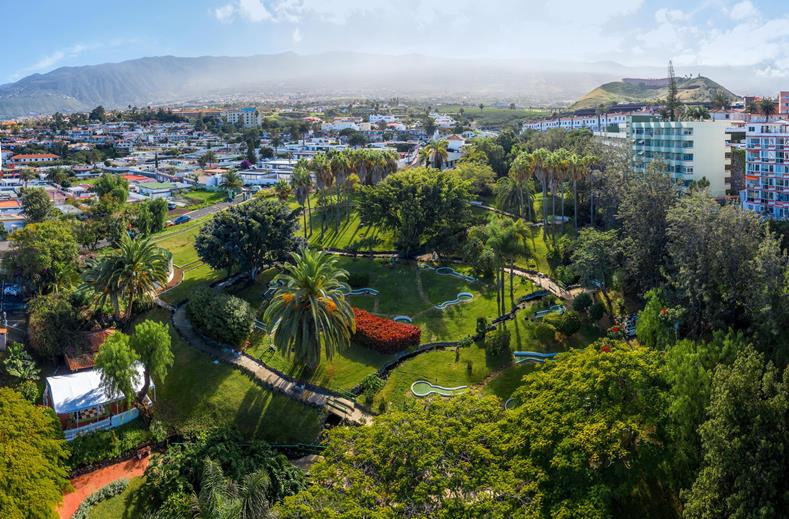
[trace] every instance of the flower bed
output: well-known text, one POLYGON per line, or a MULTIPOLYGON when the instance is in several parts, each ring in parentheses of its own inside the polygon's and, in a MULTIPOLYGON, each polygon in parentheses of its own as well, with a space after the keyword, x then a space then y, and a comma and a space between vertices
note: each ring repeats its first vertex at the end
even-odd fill
POLYGON ((354 308, 356 324, 356 333, 353 340, 357 343, 381 353, 395 353, 420 344, 421 331, 419 327, 376 316, 360 309, 354 308))

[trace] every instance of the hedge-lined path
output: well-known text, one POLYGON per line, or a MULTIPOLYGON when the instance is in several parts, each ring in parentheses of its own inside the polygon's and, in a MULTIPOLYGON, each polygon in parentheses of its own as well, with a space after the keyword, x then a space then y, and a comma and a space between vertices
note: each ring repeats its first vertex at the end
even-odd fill
POLYGON ((333 394, 329 392, 310 389, 280 374, 248 356, 229 351, 219 350, 205 341, 194 329, 186 314, 186 305, 180 305, 172 315, 172 320, 175 327, 188 344, 224 362, 234 365, 251 374, 264 385, 289 397, 305 404, 323 408, 332 413, 352 423, 359 424, 365 424, 372 420, 372 415, 359 408, 353 401, 333 394))
POLYGON ((130 479, 143 475, 150 461, 150 455, 139 460, 135 458, 116 463, 76 477, 70 480, 74 490, 64 496, 62 504, 59 508, 58 512, 61 519, 70 519, 81 503, 92 493, 115 481, 122 479, 130 479))

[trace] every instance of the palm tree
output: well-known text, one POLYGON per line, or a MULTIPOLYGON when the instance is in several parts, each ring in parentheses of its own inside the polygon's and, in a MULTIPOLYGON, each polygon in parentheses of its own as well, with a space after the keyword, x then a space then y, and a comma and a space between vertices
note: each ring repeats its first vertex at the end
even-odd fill
MULTIPOLYGON (((305 203, 309 204, 309 195, 312 188, 312 179, 305 160, 301 158, 296 164, 291 175, 291 186, 294 192, 297 201, 302 208, 304 237, 306 241, 307 237, 307 231, 308 227, 307 218, 307 213, 305 210, 305 203)), ((311 222, 311 213, 310 220, 311 222)))
POLYGON ((241 485, 225 477, 220 464, 207 457, 204 461, 199 495, 192 495, 192 510, 195 518, 204 519, 266 519, 276 517, 271 509, 267 498, 267 494, 270 487, 270 479, 264 467, 246 476, 241 485))
POLYGON ((330 162, 324 153, 317 153, 310 162, 310 169, 315 173, 316 181, 319 192, 318 202, 322 209, 321 214, 321 223, 322 233, 325 229, 325 222, 327 199, 328 194, 331 190, 334 183, 334 178, 330 162))
POLYGON ((534 175, 538 180, 542 187, 542 199, 541 203, 543 216, 543 237, 546 237, 547 215, 547 207, 545 202, 547 197, 547 187, 550 180, 550 173, 551 175, 550 164, 551 152, 544 148, 540 148, 531 153, 531 158, 534 175))
POLYGON ((684 119, 689 120, 696 120, 700 121, 702 120, 709 119, 710 115, 708 110, 705 106, 697 105, 695 106, 691 106, 686 109, 684 113, 684 119))
POLYGON ((729 97, 725 93, 725 92, 721 90, 717 90, 712 99, 712 103, 713 107, 723 110, 726 110, 730 105, 729 97))
POLYGON ((420 152, 420 156, 425 166, 431 166, 440 170, 448 158, 448 142, 445 140, 435 142, 431 142, 424 146, 420 152))
POLYGON ((235 192, 243 188, 244 183, 239 173, 234 170, 229 170, 224 176, 224 181, 222 185, 223 189, 227 192, 228 198, 232 198, 234 196, 235 192))
POLYGON ((279 129, 273 129, 270 133, 270 142, 274 147, 274 151, 275 157, 278 153, 278 149, 283 143, 283 141, 279 129))
POLYGON ((512 182, 513 186, 517 193, 518 197, 518 214, 522 219, 526 216, 524 213, 524 205, 530 221, 532 217, 531 210, 532 212, 531 194, 529 188, 529 182, 531 177, 534 173, 534 163, 532 154, 525 152, 521 152, 514 161, 508 173, 508 177, 512 182))
POLYGON ((19 178, 23 181, 24 187, 27 187, 29 182, 37 177, 37 174, 35 170, 31 168, 24 168, 19 171, 19 178))
POLYGON ((764 97, 759 102, 759 106, 760 110, 766 117, 766 122, 768 122, 771 115, 775 114, 776 110, 776 102, 773 98, 764 97))
POLYGON ((101 307, 108 301, 113 305, 115 319, 121 320, 120 301, 126 301, 126 320, 132 316, 134 302, 152 294, 157 288, 167 283, 171 257, 169 253, 147 239, 132 240, 127 233, 122 233, 117 249, 92 262, 84 276, 85 286, 92 288, 97 295, 96 306, 101 307))
POLYGON ((286 202, 290 195, 292 190, 291 186, 285 179, 280 179, 274 186, 274 190, 276 194, 277 199, 281 202, 286 202))
POLYGON ((276 281, 283 283, 266 309, 264 319, 272 333, 273 344, 282 352, 293 353, 297 362, 314 370, 320 362, 321 350, 325 351, 326 357, 331 359, 337 349, 349 347, 351 335, 355 332, 354 312, 344 296, 350 289, 346 281, 348 273, 336 266, 336 259, 320 251, 312 251, 304 247, 297 253, 292 253, 293 263, 285 266, 285 272, 278 275, 276 281))

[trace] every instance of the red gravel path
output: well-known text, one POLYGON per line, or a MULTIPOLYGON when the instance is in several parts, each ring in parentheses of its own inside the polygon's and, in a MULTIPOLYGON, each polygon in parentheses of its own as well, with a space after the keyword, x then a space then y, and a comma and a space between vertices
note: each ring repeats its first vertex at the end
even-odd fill
POLYGON ((64 496, 63 502, 58 511, 61 519, 69 519, 87 496, 114 481, 125 478, 129 480, 143 474, 149 463, 150 455, 140 460, 134 458, 108 466, 90 473, 84 474, 71 480, 74 491, 64 496))

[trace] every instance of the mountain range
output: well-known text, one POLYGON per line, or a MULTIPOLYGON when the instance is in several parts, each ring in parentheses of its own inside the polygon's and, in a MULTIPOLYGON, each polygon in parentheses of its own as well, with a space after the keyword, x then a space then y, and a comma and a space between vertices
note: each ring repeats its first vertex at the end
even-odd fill
MULTIPOLYGON (((30 75, 12 83, 0 85, 0 118, 52 113, 89 110, 98 105, 112 108, 197 102, 252 101, 293 96, 327 97, 404 97, 446 100, 474 103, 494 100, 544 106, 567 106, 597 86, 626 77, 664 77, 664 69, 656 67, 629 67, 610 62, 578 63, 547 61, 456 59, 419 55, 380 55, 357 52, 334 52, 312 55, 288 53, 239 57, 148 57, 113 63, 59 68, 47 73, 30 75)), ((737 88, 747 90, 761 84, 759 78, 741 68, 697 67, 693 70, 677 70, 678 74, 699 73, 726 82, 737 81, 737 88)))

